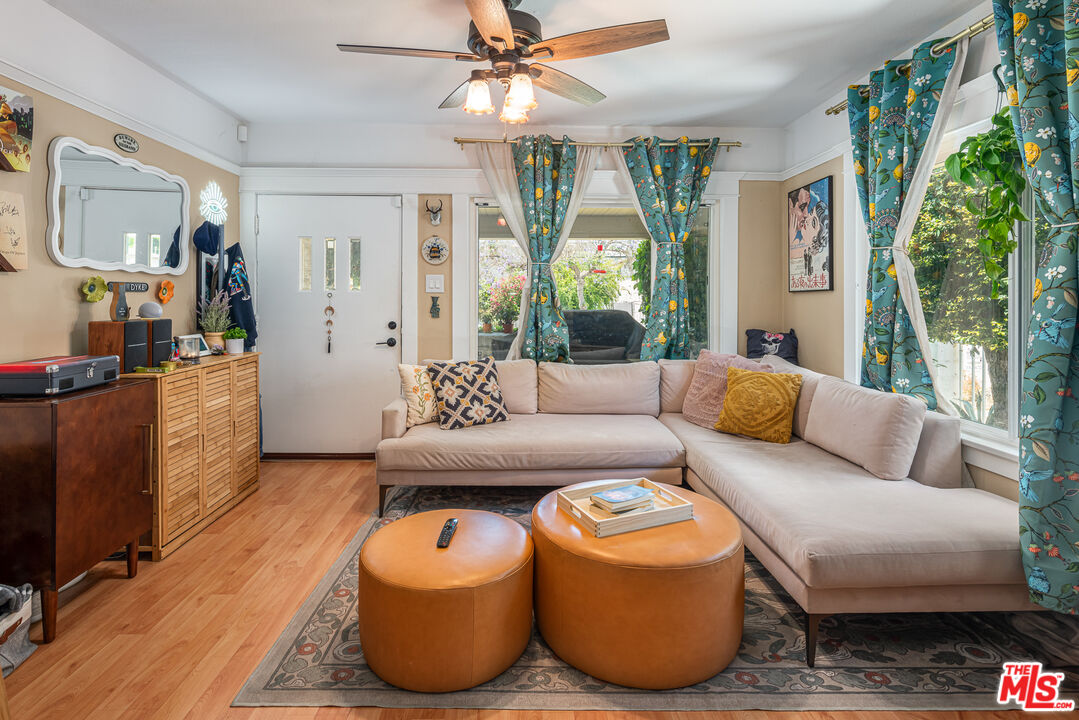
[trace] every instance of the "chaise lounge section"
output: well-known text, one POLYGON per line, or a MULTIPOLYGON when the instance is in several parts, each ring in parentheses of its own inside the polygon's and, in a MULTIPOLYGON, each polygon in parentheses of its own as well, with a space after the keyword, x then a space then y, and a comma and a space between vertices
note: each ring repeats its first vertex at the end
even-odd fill
POLYGON ((769 357, 760 361, 776 371, 803 375, 790 444, 783 445, 717 432, 688 422, 681 412, 695 362, 682 360, 584 367, 527 361, 498 364, 500 383, 511 412, 511 421, 445 432, 433 423, 404 429, 404 400, 393 403, 383 413, 384 440, 378 445, 376 474, 382 500, 392 485, 565 485, 591 479, 644 476, 658 482, 682 483, 728 507, 739 518, 746 546, 806 611, 807 663, 814 666, 818 622, 827 615, 847 613, 1033 610, 1021 565, 1016 502, 969 486, 962 462, 959 420, 934 412, 910 412, 896 420, 896 396, 860 387, 769 357), (858 462, 874 467, 903 468, 893 480, 879 477, 858 462), (866 425, 882 429, 866 442, 866 425))

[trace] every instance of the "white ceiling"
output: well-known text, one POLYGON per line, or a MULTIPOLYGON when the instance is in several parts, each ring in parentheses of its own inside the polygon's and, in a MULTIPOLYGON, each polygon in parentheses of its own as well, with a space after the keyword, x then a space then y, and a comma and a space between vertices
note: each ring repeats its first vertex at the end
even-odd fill
MULTIPOLYGON (((581 126, 784 126, 884 59, 908 48, 984 0, 621 0, 525 0, 520 8, 541 19, 546 37, 627 22, 666 18, 672 40, 607 56, 566 61, 555 66, 606 92, 608 98, 590 109, 542 92, 533 118, 539 123, 581 126)), ((54 7, 248 122, 308 123, 350 121, 365 123, 447 124, 466 120, 460 110, 437 110, 437 105, 476 66, 444 60, 359 55, 337 51, 338 42, 464 51, 469 17, 460 0, 49 0, 54 7)))

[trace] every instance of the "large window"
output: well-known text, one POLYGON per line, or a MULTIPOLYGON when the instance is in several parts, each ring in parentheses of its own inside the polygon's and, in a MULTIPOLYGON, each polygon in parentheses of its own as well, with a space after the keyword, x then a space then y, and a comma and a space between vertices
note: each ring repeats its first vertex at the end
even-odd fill
MULTIPOLYGON (((562 307, 570 330, 570 357, 576 364, 624 362, 638 360, 651 291, 651 241, 634 208, 621 206, 591 206, 582 208, 562 253, 552 268, 562 307)), ((478 208, 478 222, 477 355, 504 359, 516 334, 526 265, 524 254, 512 236, 497 205, 483 205, 478 208)), ((691 333, 690 358, 708 345, 708 292, 709 210, 702 205, 686 248, 686 257, 691 333)))
MULTIPOLYGON (((996 299, 991 296, 991 284, 985 272, 978 242, 983 233, 976 228, 977 216, 969 211, 968 202, 976 208, 982 201, 981 193, 951 179, 942 164, 966 137, 985 130, 985 124, 946 139, 937 160, 909 248, 926 321, 936 384, 944 397, 948 398, 965 421, 1004 432, 1015 438, 1021 360, 1016 348, 1023 347, 1029 294, 1038 239, 1046 237, 1044 219, 1022 225, 1019 230, 1019 249, 1001 263, 1008 268, 996 299)), ((1027 213, 1034 218, 1033 207, 1027 213)))

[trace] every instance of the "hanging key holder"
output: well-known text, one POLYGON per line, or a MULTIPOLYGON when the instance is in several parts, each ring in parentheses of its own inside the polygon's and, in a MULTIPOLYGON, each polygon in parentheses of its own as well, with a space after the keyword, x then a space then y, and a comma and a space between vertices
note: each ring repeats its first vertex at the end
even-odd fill
POLYGON ((336 312, 333 306, 333 292, 327 292, 328 304, 324 310, 324 314, 326 318, 325 322, 327 337, 327 354, 332 353, 332 341, 333 327, 334 323, 333 318, 336 312))

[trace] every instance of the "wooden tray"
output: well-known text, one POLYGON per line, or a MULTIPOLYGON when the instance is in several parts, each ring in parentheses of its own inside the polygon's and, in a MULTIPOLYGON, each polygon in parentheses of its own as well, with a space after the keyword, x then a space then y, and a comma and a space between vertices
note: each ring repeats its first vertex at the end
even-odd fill
POLYGON ((596 537, 607 537, 623 533, 693 519, 693 504, 645 478, 611 481, 582 488, 557 491, 557 506, 569 514, 596 537), (589 499, 591 495, 601 491, 625 486, 638 485, 653 491, 654 497, 653 508, 632 510, 621 514, 614 514, 594 505, 589 499))

